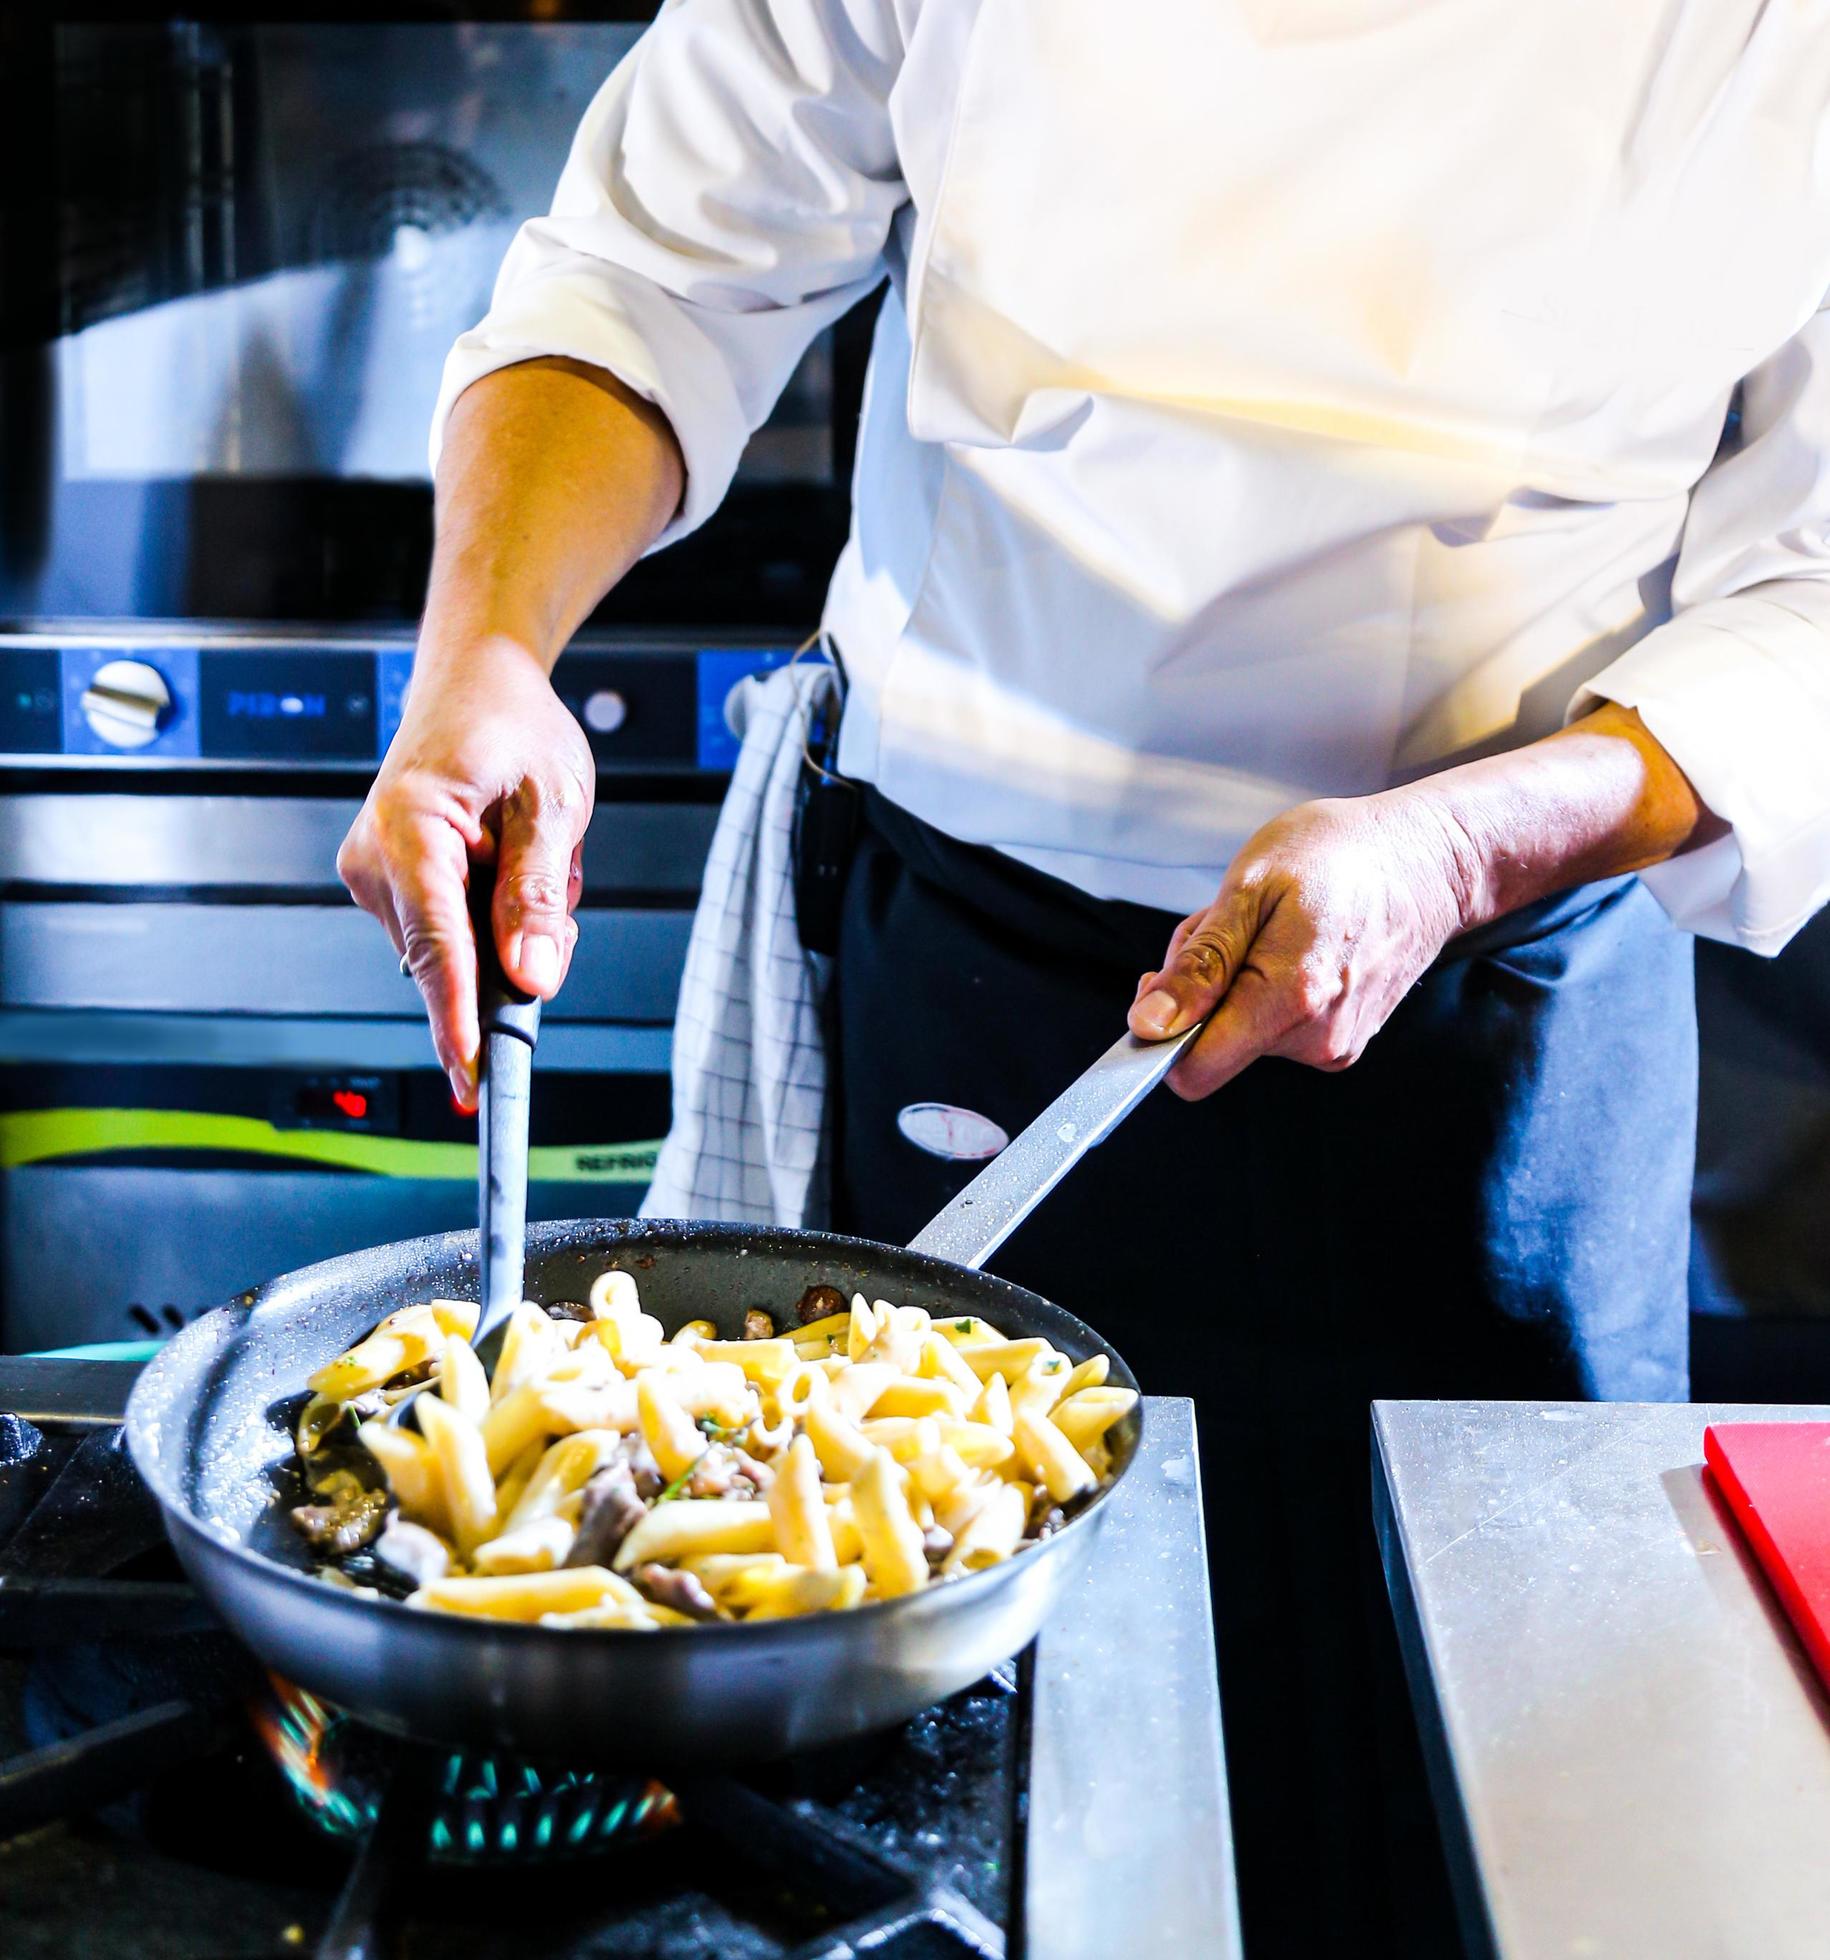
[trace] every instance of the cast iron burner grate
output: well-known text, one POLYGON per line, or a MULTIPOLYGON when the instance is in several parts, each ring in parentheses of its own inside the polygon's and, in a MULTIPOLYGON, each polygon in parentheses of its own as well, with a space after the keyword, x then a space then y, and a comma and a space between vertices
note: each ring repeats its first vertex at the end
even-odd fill
MULTIPOLYGON (((535 1765, 395 1743, 288 1685, 267 1682, 185 1585, 116 1427, 80 1417, 69 1424, 0 1415, 0 1848, 0 1946, 10 1954, 196 1952, 227 1956, 315 1950, 325 1960, 367 1960, 432 1944, 449 1960, 525 1952, 531 1924, 546 1955, 656 1955, 658 1960, 827 1960, 867 1952, 884 1960, 987 1960, 1019 1950, 1032 1662, 1029 1655, 891 1736, 797 1760, 748 1777, 673 1778, 672 1788, 588 1768, 535 1765)), ((71 1363, 52 1405, 80 1413, 86 1364, 71 1363)))

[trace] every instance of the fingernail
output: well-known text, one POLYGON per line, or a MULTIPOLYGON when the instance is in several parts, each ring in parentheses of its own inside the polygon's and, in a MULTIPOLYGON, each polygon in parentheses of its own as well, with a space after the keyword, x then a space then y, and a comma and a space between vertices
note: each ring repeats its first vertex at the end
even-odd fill
POLYGON ((1172 993, 1159 989, 1149 994, 1133 1008, 1130 1019, 1134 1030, 1142 1036, 1162 1038, 1170 1032, 1179 1012, 1179 1005, 1172 993))
POLYGON ((466 1110, 475 1108, 477 1101, 477 1084, 475 1068, 470 1064, 456 1063, 448 1070, 452 1095, 459 1105, 466 1110))
POLYGON ((529 933, 522 938, 518 963, 523 982, 534 992, 544 995, 557 986, 560 972, 559 948, 553 939, 543 934, 529 933))

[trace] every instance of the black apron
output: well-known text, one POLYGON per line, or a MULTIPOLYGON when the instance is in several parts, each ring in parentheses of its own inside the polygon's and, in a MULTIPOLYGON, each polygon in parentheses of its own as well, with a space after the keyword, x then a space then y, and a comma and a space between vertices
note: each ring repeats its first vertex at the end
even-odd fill
MULTIPOLYGON (((1371 1529, 1368 1405, 1374 1398, 1681 1399, 1686 1391, 1686 1276, 1696 1083, 1691 944, 1630 877, 1563 893, 1460 942, 1421 979, 1353 1069, 1334 1075, 1266 1059, 1200 1105, 1159 1092, 1086 1160, 989 1264, 1086 1318, 1113 1340, 1149 1392, 1193 1396, 1197 1408, 1242 1912, 1253 1956, 1454 1952, 1447 1902, 1371 1529)), ((860 834, 843 885, 831 1019, 834 1227, 901 1243, 979 1168, 930 1155, 901 1133, 898 1112, 929 1100, 979 1111, 1013 1135, 1119 1033, 1140 972, 1159 965, 1175 919, 1145 906, 1099 901, 987 849, 958 843, 865 789, 860 834)))

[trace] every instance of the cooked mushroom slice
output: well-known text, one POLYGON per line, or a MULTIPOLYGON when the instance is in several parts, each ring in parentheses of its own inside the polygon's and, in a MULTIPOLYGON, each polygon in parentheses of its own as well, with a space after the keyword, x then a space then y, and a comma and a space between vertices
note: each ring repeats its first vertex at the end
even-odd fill
POLYGON ((645 1501, 653 1501, 665 1487, 667 1482, 645 1439, 637 1432, 623 1438, 620 1448, 621 1457, 630 1469, 637 1495, 645 1501))
POLYGON ((450 1552, 444 1541, 435 1532, 399 1517, 396 1513, 373 1543, 375 1558, 418 1585, 424 1585, 446 1576, 450 1563, 450 1552))
POLYGON ((636 1569, 632 1576, 636 1587, 650 1600, 700 1621, 716 1619, 718 1615, 715 1600, 693 1573, 651 1562, 636 1569))
POLYGON ((344 1557, 367 1546, 379 1534, 389 1506, 386 1494, 378 1490, 340 1494, 333 1503, 294 1506, 289 1513, 292 1522, 314 1549, 329 1557, 344 1557))
POLYGON ((839 1289, 833 1286, 816 1284, 808 1287, 798 1301, 795 1311, 798 1324, 804 1326, 847 1310, 848 1302, 839 1289))
POLYGON ((588 1304, 575 1301, 548 1302, 543 1309, 549 1319, 557 1321, 588 1322, 595 1318, 593 1310, 588 1304))
POLYGON ((761 1340, 774 1338, 776 1329, 773 1316, 763 1309, 752 1308, 747 1310, 744 1317, 742 1337, 745 1341, 761 1340))
POLYGON ((565 1562, 569 1567, 610 1566, 623 1540, 646 1513, 646 1507, 637 1490, 634 1474, 627 1460, 619 1460, 594 1474, 584 1486, 578 1528, 565 1562))

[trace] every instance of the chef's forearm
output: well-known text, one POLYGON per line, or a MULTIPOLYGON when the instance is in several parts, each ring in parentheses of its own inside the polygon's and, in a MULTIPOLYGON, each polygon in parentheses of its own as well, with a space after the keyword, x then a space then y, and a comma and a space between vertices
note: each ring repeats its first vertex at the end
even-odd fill
POLYGON ((447 660, 466 661, 483 645, 504 641, 527 651, 549 671, 572 634, 677 511, 685 480, 680 450, 665 416, 606 372, 569 359, 545 358, 502 368, 478 380, 457 399, 447 425, 436 478, 436 541, 418 658, 421 671, 447 660))
POLYGON ((1724 826, 1708 809, 1677 765, 1632 710, 1606 703, 1570 726, 1525 748, 1458 767, 1394 792, 1440 823, 1453 859, 1464 928, 1471 929, 1563 889, 1650 866, 1721 834, 1724 826))

